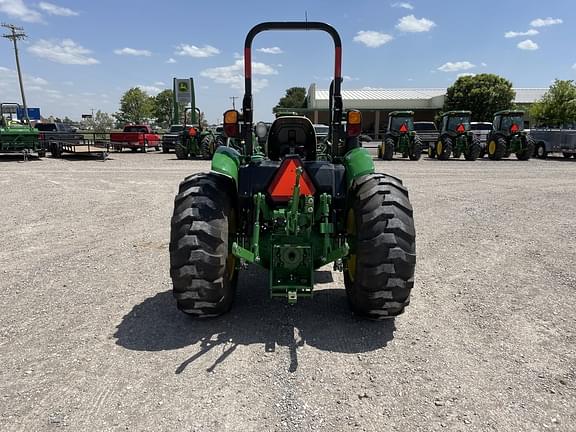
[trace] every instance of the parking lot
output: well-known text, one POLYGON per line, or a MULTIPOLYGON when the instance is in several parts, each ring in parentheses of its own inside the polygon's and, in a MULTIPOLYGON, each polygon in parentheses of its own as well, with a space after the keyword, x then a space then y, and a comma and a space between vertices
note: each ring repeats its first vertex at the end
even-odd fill
POLYGON ((417 268, 412 301, 405 314, 393 321, 369 322, 352 317, 347 306, 342 275, 328 268, 316 273, 317 291, 313 299, 302 299, 294 307, 268 297, 266 274, 252 267, 242 274, 232 312, 215 320, 192 320, 177 310, 171 294, 168 247, 173 198, 180 180, 190 173, 209 169, 209 161, 177 161, 173 153, 113 153, 108 161, 73 157, 20 162, 18 158, 0 158, 0 365, 0 431, 73 430, 299 431, 303 430, 426 431, 573 431, 576 423, 576 162, 559 158, 521 162, 514 159, 499 161, 435 160, 376 162, 377 171, 399 176, 410 191, 417 227, 417 268))

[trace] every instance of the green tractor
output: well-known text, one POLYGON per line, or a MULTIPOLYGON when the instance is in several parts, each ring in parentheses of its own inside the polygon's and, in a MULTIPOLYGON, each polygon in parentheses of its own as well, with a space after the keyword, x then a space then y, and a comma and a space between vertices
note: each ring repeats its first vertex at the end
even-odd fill
POLYGON ((286 298, 293 305, 299 298, 312 296, 315 270, 328 264, 344 272, 344 283, 351 309, 359 315, 372 319, 389 318, 401 314, 409 303, 415 268, 415 230, 412 210, 407 191, 398 178, 374 172, 372 157, 359 144, 361 129, 361 114, 357 110, 344 113, 341 90, 342 75, 341 68, 342 50, 340 36, 332 26, 318 22, 266 22, 252 28, 245 39, 245 90, 242 111, 230 110, 224 113, 224 127, 229 146, 219 147, 213 157, 210 172, 194 174, 184 179, 175 200, 170 239, 170 272, 178 308, 188 314, 201 317, 218 316, 230 310, 240 271, 250 264, 256 264, 268 270, 270 296, 286 298), (324 150, 318 150, 316 133, 310 120, 302 116, 290 115, 277 118, 269 128, 266 146, 260 146, 257 139, 267 131, 253 126, 252 69, 252 42, 259 33, 272 30, 321 30, 331 35, 335 46, 335 70, 329 98, 330 129, 324 150))
MULTIPOLYGON (((186 159, 199 157, 210 160, 217 146, 217 142, 216 137, 213 131, 203 126, 201 120, 201 110, 195 106, 195 94, 193 80, 190 78, 191 106, 184 109, 184 125, 183 130, 180 134, 178 141, 175 145, 175 154, 178 159, 186 159)), ((174 90, 173 97, 173 124, 179 124, 180 118, 179 109, 179 105, 176 99, 176 93, 174 90)))
POLYGON ((441 118, 441 129, 439 138, 435 146, 430 146, 428 152, 429 157, 433 158, 436 157, 440 160, 448 160, 451 154, 454 158, 459 159, 463 153, 467 161, 473 161, 477 159, 481 151, 481 145, 479 140, 471 130, 470 125, 471 111, 451 111, 443 114, 441 118))
POLYGON ((518 160, 529 160, 534 151, 535 143, 528 133, 524 129, 524 112, 517 110, 504 110, 496 113, 493 122, 492 130, 487 137, 487 150, 489 158, 493 160, 498 160, 509 157, 511 153, 515 153, 518 160))
POLYGON ((414 112, 410 111, 394 111, 389 114, 387 131, 384 138, 384 142, 378 147, 378 157, 387 160, 393 160, 393 153, 401 153, 403 158, 407 157, 411 160, 419 160, 421 155, 421 150, 422 143, 419 137, 415 131, 413 122, 414 112))
POLYGON ((40 141, 38 130, 33 128, 27 124, 23 124, 13 119, 12 115, 13 109, 9 109, 8 107, 19 109, 21 105, 14 103, 0 103, 0 153, 23 153, 26 158, 29 153, 36 152, 39 157, 43 157, 47 154, 40 141))

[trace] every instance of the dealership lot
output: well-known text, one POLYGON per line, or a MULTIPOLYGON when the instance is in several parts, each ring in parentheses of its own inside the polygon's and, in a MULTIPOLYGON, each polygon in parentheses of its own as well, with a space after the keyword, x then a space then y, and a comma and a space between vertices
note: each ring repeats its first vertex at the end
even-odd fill
POLYGON ((470 431, 573 430, 576 419, 576 266, 576 198, 576 161, 559 158, 521 162, 516 160, 466 162, 462 160, 376 161, 376 170, 400 177, 409 189, 416 219, 418 260, 412 302, 405 314, 390 322, 367 322, 352 317, 347 307, 342 275, 327 268, 316 274, 319 288, 314 298, 291 306, 268 297, 266 274, 252 267, 241 275, 235 305, 229 314, 214 320, 194 321, 177 311, 170 290, 168 243, 173 200, 179 181, 191 173, 209 169, 210 161, 180 161, 171 153, 112 153, 109 161, 84 158, 44 159, 21 163, 17 157, 0 160, 0 231, 2 235, 0 258, 0 430, 256 430, 465 430, 470 431))

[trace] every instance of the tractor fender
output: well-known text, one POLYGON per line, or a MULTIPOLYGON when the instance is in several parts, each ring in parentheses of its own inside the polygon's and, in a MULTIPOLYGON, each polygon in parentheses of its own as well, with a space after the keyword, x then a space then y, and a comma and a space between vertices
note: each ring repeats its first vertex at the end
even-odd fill
POLYGON ((234 149, 229 147, 218 147, 213 156, 211 163, 211 171, 221 174, 230 178, 234 181, 236 188, 238 185, 238 173, 240 165, 240 153, 234 149))
POLYGON ((374 164, 372 158, 365 148, 354 148, 346 153, 344 157, 344 163, 346 174, 347 183, 349 187, 355 179, 361 176, 374 173, 374 164))

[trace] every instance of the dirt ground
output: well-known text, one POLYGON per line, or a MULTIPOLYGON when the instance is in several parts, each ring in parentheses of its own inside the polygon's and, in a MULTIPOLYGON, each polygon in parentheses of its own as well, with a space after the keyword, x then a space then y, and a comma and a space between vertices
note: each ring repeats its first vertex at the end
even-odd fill
POLYGON ((405 314, 393 321, 368 323, 350 315, 340 274, 326 270, 317 273, 317 295, 294 306, 268 298, 265 273, 254 268, 242 273, 233 312, 215 320, 195 321, 177 311, 170 289, 168 246, 172 203, 179 181, 186 175, 210 167, 207 162, 177 161, 172 153, 124 154, 104 162, 90 159, 43 159, 23 163, 13 158, 0 158, 0 431, 70 430, 191 431, 512 431, 576 431, 576 161, 553 160, 509 161, 406 161, 376 162, 377 170, 401 177, 410 190, 416 220, 418 260, 412 302, 405 314))

